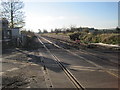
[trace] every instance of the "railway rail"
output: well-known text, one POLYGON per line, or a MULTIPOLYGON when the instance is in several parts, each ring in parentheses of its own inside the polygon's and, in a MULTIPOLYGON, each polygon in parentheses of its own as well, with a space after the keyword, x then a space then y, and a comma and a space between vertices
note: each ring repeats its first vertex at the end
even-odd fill
POLYGON ((50 36, 50 37, 49 36, 42 35, 42 37, 50 38, 55 40, 59 40, 60 42, 62 42, 62 43, 66 43, 67 45, 70 45, 71 47, 74 47, 79 49, 87 48, 88 49, 88 48, 95 48, 96 46, 97 48, 101 48, 102 49, 102 48, 110 49, 110 50, 120 50, 120 46, 115 46, 115 45, 99 44, 99 43, 88 43, 88 44, 85 44, 85 43, 80 43, 80 44, 77 44, 75 41, 65 40, 64 39, 55 38, 50 36), (79 46, 79 45, 81 45, 79 46), (81 46, 81 47, 80 47, 81 46))
MULTIPOLYGON (((60 58, 59 60, 54 54, 52 54, 45 44, 41 41, 39 37, 38 38, 38 39, 40 42, 44 47, 52 56, 54 59, 58 64, 64 72, 65 74, 70 80, 76 88, 78 90, 85 90, 85 86, 84 88, 81 84, 69 70, 60 62, 60 58)), ((49 41, 49 43, 50 43, 50 42, 49 41)))
MULTIPOLYGON (((85 54, 89 54, 100 59, 102 58, 100 56, 104 56, 104 53, 96 50, 92 50, 88 48, 87 47, 88 52, 87 53, 85 49, 84 51, 85 47, 80 46, 82 47, 80 47, 76 45, 72 44, 70 44, 72 43, 64 40, 63 40, 50 37, 49 38, 50 38, 56 41, 57 40, 59 40, 60 43, 67 44, 69 46, 70 46, 71 49, 78 48, 76 50, 79 52, 81 52, 85 54), (99 57, 94 54, 99 53, 100 57, 99 55, 99 57), (72 45, 73 45, 73 46, 72 47, 72 45), (78 49, 80 50, 77 50, 78 49), (89 52, 90 51, 92 52, 89 52)), ((110 59, 110 63, 118 64, 119 67, 120 65, 120 64, 119 60, 112 61, 114 60, 110 59)), ((115 58, 117 56, 111 56, 108 54, 105 55, 108 57, 110 57, 113 58, 111 57, 115 58)), ((113 52, 120 53, 120 51, 118 50, 116 50, 113 52)), ((53 44, 56 46, 60 48, 62 48, 57 44, 53 44)), ((48 40, 47 41, 51 43, 53 43, 48 40)), ((48 37, 45 36, 47 39, 48 37)), ((118 59, 119 59, 119 58, 118 57, 118 59)))
MULTIPOLYGON (((89 63, 90 63, 95 66, 103 70, 113 76, 117 78, 120 78, 118 74, 114 74, 114 73, 110 71, 112 70, 109 70, 100 65, 97 64, 89 60, 85 59, 85 58, 74 53, 69 50, 65 49, 62 47, 61 47, 58 45, 48 40, 43 37, 40 37, 43 39, 57 47, 62 49, 80 58, 82 58, 89 63)), ((119 62, 117 63, 118 65, 119 66, 119 62)), ((89 53, 92 55, 94 54, 89 53)), ((114 62, 113 62, 113 63, 117 64, 114 62)), ((119 68, 120 67, 118 67, 118 68, 119 68)))

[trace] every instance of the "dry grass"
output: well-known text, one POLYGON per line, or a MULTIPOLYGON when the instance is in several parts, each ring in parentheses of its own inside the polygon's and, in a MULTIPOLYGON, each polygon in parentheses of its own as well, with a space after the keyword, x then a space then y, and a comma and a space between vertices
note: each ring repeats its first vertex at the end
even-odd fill
MULTIPOLYGON (((82 43, 101 43, 110 44, 114 44, 119 45, 120 43, 120 39, 117 37, 120 37, 120 36, 119 32, 118 34, 116 33, 102 34, 96 34, 81 32, 79 32, 79 36, 79 38, 82 43)), ((56 38, 60 39, 64 39, 69 41, 70 40, 69 35, 78 33, 78 32, 74 32, 76 33, 65 33, 67 34, 60 33, 56 34, 54 33, 50 33, 44 34, 44 35, 56 38)))

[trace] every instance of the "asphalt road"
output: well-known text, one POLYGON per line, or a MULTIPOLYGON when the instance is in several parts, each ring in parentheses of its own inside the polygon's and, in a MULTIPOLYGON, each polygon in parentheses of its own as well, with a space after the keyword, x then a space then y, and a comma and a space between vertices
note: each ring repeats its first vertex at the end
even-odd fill
POLYGON ((79 49, 79 50, 59 41, 49 38, 38 36, 38 38, 36 38, 36 43, 34 44, 38 44, 39 48, 36 50, 26 50, 15 48, 17 49, 12 49, 4 51, 5 52, 2 57, 2 70, 0 73, 0 77, 2 77, 2 88, 48 88, 52 89, 57 88, 68 88, 68 89, 72 88, 76 88, 76 86, 69 76, 65 73, 66 68, 73 76, 78 82, 81 86, 87 90, 99 89, 106 90, 117 90, 119 89, 114 89, 119 87, 118 68, 118 53, 112 51, 110 54, 107 50, 103 52, 103 50, 99 51, 88 49, 79 49), (64 68, 61 68, 60 64, 64 66, 64 68))
MULTIPOLYGON (((55 55, 68 70, 73 74, 83 87, 88 88, 118 88, 119 84, 118 75, 118 63, 116 63, 118 59, 117 53, 112 54, 110 53, 104 53, 97 51, 80 50, 75 49, 63 44, 58 41, 54 40, 50 38, 40 37, 40 39, 43 43, 48 49, 52 55, 55 55), (56 46, 57 45, 59 46, 56 46), (65 48, 67 49, 64 49, 65 48)), ((58 71, 59 74, 62 71, 58 71)), ((53 70, 54 72, 54 69, 53 70)))
POLYGON ((4 52, 2 58, 2 71, 0 72, 0 76, 2 79, 2 90, 6 89, 7 88, 15 88, 13 89, 17 90, 17 88, 47 88, 46 85, 43 71, 40 59, 40 57, 37 57, 36 51, 31 51, 21 50, 17 48, 13 49, 5 50, 2 52, 4 52), (36 61, 37 63, 37 64, 35 63, 36 61))

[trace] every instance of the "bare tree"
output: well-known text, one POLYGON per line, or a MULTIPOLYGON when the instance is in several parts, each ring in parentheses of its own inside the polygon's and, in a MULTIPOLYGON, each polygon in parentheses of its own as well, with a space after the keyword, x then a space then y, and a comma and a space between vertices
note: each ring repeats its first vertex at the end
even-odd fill
POLYGON ((1 14, 3 18, 6 18, 10 23, 10 25, 8 25, 12 28, 17 27, 23 27, 25 22, 24 21, 24 12, 22 10, 23 6, 24 8, 24 3, 22 1, 18 0, 2 0, 1 4, 2 8, 2 12, 1 13, 3 14, 1 14))

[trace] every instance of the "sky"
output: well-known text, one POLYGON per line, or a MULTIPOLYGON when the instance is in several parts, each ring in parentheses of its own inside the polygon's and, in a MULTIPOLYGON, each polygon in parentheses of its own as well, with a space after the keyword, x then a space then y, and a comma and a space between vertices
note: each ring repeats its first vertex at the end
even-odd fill
POLYGON ((82 27, 90 27, 99 29, 108 28, 114 28, 118 26, 118 2, 40 2, 34 1, 36 2, 27 2, 23 3, 26 5, 24 7, 25 17, 26 15, 25 20, 26 24, 25 28, 28 29, 32 30, 37 33, 38 29, 42 29, 41 30, 45 29, 49 31, 52 29, 59 28, 66 28, 71 26, 82 27))

